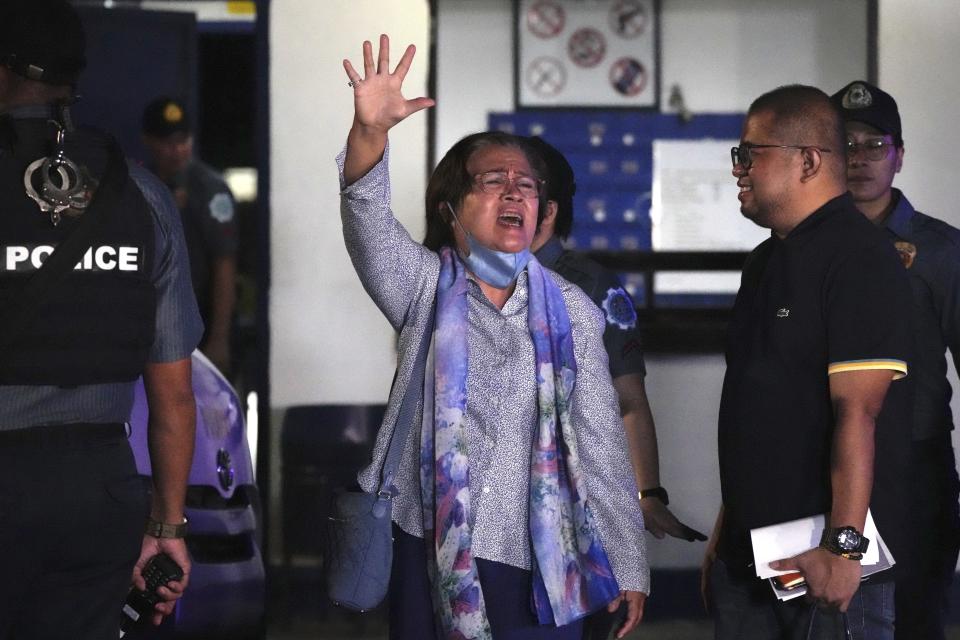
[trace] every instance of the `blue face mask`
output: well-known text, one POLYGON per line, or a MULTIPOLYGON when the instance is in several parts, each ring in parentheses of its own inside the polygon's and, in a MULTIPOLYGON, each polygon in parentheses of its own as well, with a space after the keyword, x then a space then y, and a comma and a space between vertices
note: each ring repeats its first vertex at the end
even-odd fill
POLYGON ((451 205, 448 201, 446 204, 465 237, 470 251, 469 255, 460 254, 469 270, 479 279, 495 287, 503 289, 509 287, 519 276, 526 266, 532 256, 528 248, 516 253, 497 251, 484 246, 474 239, 473 235, 464 229, 451 205))

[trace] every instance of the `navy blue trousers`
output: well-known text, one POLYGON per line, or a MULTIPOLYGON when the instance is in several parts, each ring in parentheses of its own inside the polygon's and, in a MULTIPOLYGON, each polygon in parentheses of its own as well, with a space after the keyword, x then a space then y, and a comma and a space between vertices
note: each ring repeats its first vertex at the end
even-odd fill
MULTIPOLYGON (((477 569, 494 640, 580 640, 583 632, 582 620, 559 627, 551 625, 539 625, 531 606, 531 572, 504 564, 476 558, 477 569)), ((426 546, 423 539, 404 533, 394 524, 394 551, 389 596, 389 640, 436 640, 440 638, 435 629, 436 621, 431 600, 427 570, 426 546)))
POLYGON ((3 578, 0 582, 0 640, 47 640, 55 637, 76 640, 108 640, 117 638, 123 602, 131 581, 132 568, 140 552, 144 523, 148 511, 146 495, 122 424, 112 425, 67 425, 0 432, 0 549, 3 553, 3 578))
POLYGON ((777 601, 768 582, 757 578, 734 575, 720 559, 714 562, 709 579, 715 630, 715 640, 894 640, 894 582, 862 583, 852 600, 846 614, 846 622, 836 609, 820 609, 802 596, 785 602, 777 601))
POLYGON ((911 487, 908 519, 911 541, 896 556, 896 640, 944 640, 945 619, 949 606, 949 589, 954 576, 960 545, 960 509, 957 502, 960 491, 950 433, 941 437, 913 443, 911 473, 907 481, 911 487))

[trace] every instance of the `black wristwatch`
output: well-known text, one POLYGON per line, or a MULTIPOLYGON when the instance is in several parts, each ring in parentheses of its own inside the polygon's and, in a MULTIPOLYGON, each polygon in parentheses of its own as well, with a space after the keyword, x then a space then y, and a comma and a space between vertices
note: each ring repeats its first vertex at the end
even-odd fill
POLYGON ((647 489, 640 490, 638 495, 641 500, 648 497, 657 497, 665 506, 669 504, 669 501, 667 492, 662 486, 659 486, 647 489))
POLYGON ((848 559, 855 560, 861 560, 869 545, 869 539, 851 525, 838 528, 826 528, 821 536, 820 547, 848 559))

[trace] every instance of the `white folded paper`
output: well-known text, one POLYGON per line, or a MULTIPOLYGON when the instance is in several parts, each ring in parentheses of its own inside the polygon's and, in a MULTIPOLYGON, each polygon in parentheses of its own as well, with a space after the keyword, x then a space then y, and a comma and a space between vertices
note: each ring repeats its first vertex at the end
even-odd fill
MULTIPOLYGON (((795 572, 795 570, 780 571, 773 569, 769 566, 771 562, 792 557, 819 546, 826 520, 825 515, 818 515, 750 530, 757 577, 771 579, 771 586, 779 599, 788 600, 806 593, 806 586, 801 586, 790 589, 780 588, 772 578, 776 576, 795 572)), ((860 562, 864 578, 893 565, 895 561, 879 534, 872 516, 868 509, 863 535, 870 541, 867 551, 860 562)))

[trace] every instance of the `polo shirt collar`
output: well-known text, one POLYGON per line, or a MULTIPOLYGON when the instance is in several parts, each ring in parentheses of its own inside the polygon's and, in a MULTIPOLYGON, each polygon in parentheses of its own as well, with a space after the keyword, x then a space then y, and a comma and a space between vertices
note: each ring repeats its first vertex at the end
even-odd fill
POLYGON ((552 269, 563 253, 565 249, 559 239, 555 237, 551 237, 543 246, 534 253, 535 256, 542 266, 552 269))
POLYGON ((895 198, 896 204, 893 210, 888 216, 885 222, 884 227, 897 236, 905 240, 912 241, 912 230, 911 223, 915 213, 915 210, 907 199, 900 190, 894 188, 892 196, 895 198))
MULTIPOLYGON (((852 196, 848 191, 828 201, 808 216, 789 232, 784 241, 789 241, 800 238, 817 227, 821 222, 834 213, 846 209, 855 208, 852 196)), ((776 238, 775 233, 772 237, 776 238)))

